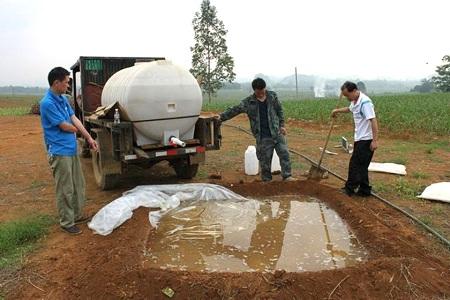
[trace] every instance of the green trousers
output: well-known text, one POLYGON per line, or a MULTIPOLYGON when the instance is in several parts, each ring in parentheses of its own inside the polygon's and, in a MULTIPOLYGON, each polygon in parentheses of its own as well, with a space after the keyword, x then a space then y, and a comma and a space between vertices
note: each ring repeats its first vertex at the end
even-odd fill
POLYGON ((49 156, 48 160, 51 167, 56 186, 56 203, 60 219, 60 226, 67 228, 73 226, 76 220, 80 219, 83 215, 82 210, 84 206, 85 198, 85 181, 81 167, 80 160, 77 154, 74 156, 49 156))

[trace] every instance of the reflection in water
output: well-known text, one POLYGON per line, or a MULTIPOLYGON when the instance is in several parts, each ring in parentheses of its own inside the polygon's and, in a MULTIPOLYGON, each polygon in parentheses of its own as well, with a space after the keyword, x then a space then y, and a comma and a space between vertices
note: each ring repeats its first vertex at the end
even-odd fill
POLYGON ((320 202, 296 196, 284 196, 282 197, 273 197, 269 200, 229 201, 198 201, 185 203, 164 216, 161 220, 159 228, 151 236, 147 244, 145 265, 152 267, 199 271, 227 271, 231 272, 254 271, 270 271, 280 269, 293 272, 325 270, 350 266, 365 259, 367 254, 337 214, 320 202))

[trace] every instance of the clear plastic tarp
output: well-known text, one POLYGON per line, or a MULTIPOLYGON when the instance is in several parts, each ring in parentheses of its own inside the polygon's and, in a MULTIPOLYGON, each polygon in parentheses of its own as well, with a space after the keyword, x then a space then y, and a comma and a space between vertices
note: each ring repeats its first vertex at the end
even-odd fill
POLYGON ((132 217, 133 211, 139 207, 158 208, 160 210, 153 210, 149 212, 149 221, 153 227, 157 227, 161 216, 171 210, 179 206, 182 201, 189 201, 198 200, 202 201, 221 200, 247 200, 246 198, 231 191, 222 186, 212 184, 196 183, 191 184, 153 185, 138 186, 130 191, 125 192, 122 196, 108 204, 99 210, 88 224, 88 227, 96 233, 104 236, 109 234, 116 228, 132 217))

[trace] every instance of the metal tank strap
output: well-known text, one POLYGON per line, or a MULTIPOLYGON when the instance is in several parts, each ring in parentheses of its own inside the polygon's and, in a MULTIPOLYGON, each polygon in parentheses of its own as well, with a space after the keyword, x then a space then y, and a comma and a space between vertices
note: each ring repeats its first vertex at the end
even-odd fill
POLYGON ((178 117, 166 118, 154 119, 142 120, 130 121, 133 123, 148 122, 159 121, 170 120, 181 119, 192 118, 196 117, 197 118, 201 115, 192 115, 188 116, 184 116, 178 117))

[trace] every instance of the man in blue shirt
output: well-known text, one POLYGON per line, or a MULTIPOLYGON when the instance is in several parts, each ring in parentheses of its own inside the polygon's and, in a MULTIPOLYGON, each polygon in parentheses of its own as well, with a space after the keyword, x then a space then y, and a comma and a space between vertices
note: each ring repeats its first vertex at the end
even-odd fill
POLYGON ((79 119, 75 116, 72 108, 63 94, 66 92, 69 86, 69 77, 70 73, 65 69, 61 67, 56 67, 49 72, 48 77, 50 88, 40 102, 41 123, 44 131, 44 140, 48 155, 48 160, 51 167, 56 186, 56 197, 57 207, 60 219, 60 226, 66 232, 72 234, 80 234, 81 230, 75 225, 87 221, 87 219, 82 212, 85 200, 85 182, 79 158, 77 154, 77 148, 76 133, 79 132, 84 136, 93 150, 98 151, 97 144, 86 130, 79 119))

